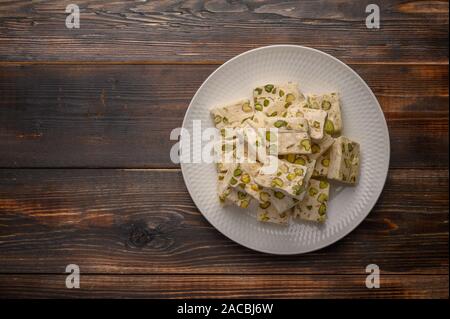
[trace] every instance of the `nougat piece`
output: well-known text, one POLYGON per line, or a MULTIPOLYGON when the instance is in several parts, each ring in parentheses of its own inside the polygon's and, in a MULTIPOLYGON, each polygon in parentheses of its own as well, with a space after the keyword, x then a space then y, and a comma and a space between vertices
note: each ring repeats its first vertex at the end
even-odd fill
POLYGON ((289 131, 305 132, 309 132, 309 127, 307 119, 303 118, 298 118, 270 117, 265 118, 265 127, 269 129, 272 128, 276 128, 280 131, 284 131, 291 132, 289 131))
POLYGON ((221 168, 221 172, 219 172, 218 176, 217 191, 219 198, 222 202, 224 202, 229 193, 227 189, 230 189, 232 185, 230 183, 233 176, 233 171, 237 166, 237 164, 233 163, 228 166, 224 167, 223 165, 221 168))
POLYGON ((281 213, 286 211, 296 205, 299 200, 292 197, 280 191, 274 190, 258 185, 260 189, 257 199, 261 205, 263 207, 271 205, 275 208, 277 212, 281 213))
POLYGON ((264 204, 270 202, 275 208, 280 213, 285 211, 294 206, 298 201, 298 200, 291 197, 282 192, 278 191, 258 185, 255 181, 255 177, 258 175, 262 165, 262 164, 258 162, 256 163, 241 163, 240 167, 243 173, 248 173, 250 176, 250 183, 240 184, 241 188, 244 184, 244 190, 253 197, 257 201, 264 204))
POLYGON ((255 106, 255 110, 264 112, 268 116, 282 116, 291 105, 304 100, 304 96, 299 92, 298 88, 298 84, 294 83, 286 83, 288 84, 281 85, 267 84, 263 86, 257 87, 254 89, 253 94, 255 106))
POLYGON ((253 181, 249 182, 251 183, 245 185, 245 191, 263 206, 263 207, 271 205, 280 213, 285 211, 293 207, 299 201, 291 197, 282 192, 273 190, 269 188, 263 187, 257 184, 253 181))
POLYGON ((265 162, 268 151, 267 150, 267 146, 265 141, 264 132, 265 131, 264 126, 260 128, 260 124, 252 120, 248 120, 243 123, 240 129, 237 130, 237 136, 240 142, 242 142, 247 150, 249 158, 257 160, 261 162, 265 162))
POLYGON ((327 181, 311 179, 309 183, 305 198, 294 207, 291 212, 293 217, 311 221, 323 222, 326 220, 327 206, 330 185, 327 181))
POLYGON ((226 127, 236 127, 241 125, 246 119, 251 118, 254 114, 254 109, 249 100, 248 99, 244 99, 228 105, 212 108, 210 111, 216 128, 220 129, 226 127))
POLYGON ((260 205, 257 210, 257 219, 262 222, 266 222, 271 223, 282 225, 288 225, 290 217, 289 211, 279 212, 271 205, 270 205, 266 207, 265 206, 260 204, 260 205))
POLYGON ((315 166, 313 173, 313 177, 324 177, 326 178, 328 174, 328 170, 330 165, 330 154, 331 150, 329 148, 327 151, 318 158, 317 158, 315 166))
POLYGON ((258 175, 254 179, 256 183, 264 187, 273 189, 275 191, 280 191, 288 195, 297 199, 302 199, 302 193, 306 187, 307 183, 306 179, 308 172, 308 167, 291 163, 272 157, 269 165, 261 168, 258 175))
POLYGON ((308 122, 309 132, 312 140, 317 141, 321 140, 324 135, 324 129, 326 121, 327 116, 327 112, 320 109, 316 109, 308 108, 306 103, 301 103, 293 106, 289 108, 287 115, 288 120, 293 118, 298 119, 303 119, 308 122))
POLYGON ((359 143, 355 142, 344 136, 340 136, 335 141, 330 152, 330 165, 328 171, 327 178, 350 184, 356 184, 359 176, 360 154, 360 148, 359 143))
POLYGON ((264 128, 265 126, 265 121, 267 118, 267 116, 262 112, 255 112, 255 113, 252 119, 252 127, 257 128, 264 128))
POLYGON ((275 117, 266 119, 266 141, 272 143, 277 149, 278 154, 282 155, 287 154, 311 154, 311 140, 308 131, 308 124, 305 119, 297 118, 293 118, 289 119, 280 117, 275 117))
POLYGON ((305 175, 303 184, 302 193, 298 196, 295 199, 302 200, 306 191, 306 186, 310 179, 313 175, 314 168, 316 164, 316 160, 310 158, 310 155, 298 154, 290 154, 286 155, 280 156, 280 159, 299 165, 301 165, 307 167, 307 171, 305 175))
POLYGON ((219 141, 215 142, 214 147, 214 151, 215 161, 219 167, 219 165, 228 169, 229 164, 232 163, 236 162, 236 140, 230 139, 220 139, 219 141))
POLYGON ((223 172, 219 173, 218 190, 219 198, 221 203, 225 205, 231 203, 233 203, 242 208, 248 208, 248 207, 252 201, 252 197, 246 192, 246 188, 245 186, 251 182, 251 178, 250 174, 245 171, 241 170, 241 164, 230 164, 226 172, 224 174, 223 172))
POLYGON ((338 93, 332 92, 333 93, 321 94, 316 94, 308 95, 306 104, 309 108, 316 109, 321 109, 327 112, 328 115, 325 124, 325 132, 330 135, 334 136, 340 134, 342 130, 342 124, 340 102, 340 98, 338 93))
POLYGON ((312 142, 311 150, 311 154, 308 156, 312 159, 317 159, 324 153, 334 144, 335 141, 336 140, 327 134, 325 134, 321 141, 312 142))
POLYGON ((305 132, 288 132, 282 131, 277 133, 278 143, 278 155, 291 154, 311 154, 312 150, 312 146, 309 134, 305 132))
POLYGON ((241 208, 248 208, 252 202, 253 200, 247 192, 238 189, 232 188, 227 188, 226 193, 225 200, 224 198, 223 204, 226 205, 230 203, 234 204, 241 208))
POLYGON ((308 121, 309 125, 309 133, 311 137, 314 141, 319 141, 323 139, 324 135, 324 130, 327 117, 327 112, 322 110, 317 110, 304 108, 302 111, 305 118, 308 121))

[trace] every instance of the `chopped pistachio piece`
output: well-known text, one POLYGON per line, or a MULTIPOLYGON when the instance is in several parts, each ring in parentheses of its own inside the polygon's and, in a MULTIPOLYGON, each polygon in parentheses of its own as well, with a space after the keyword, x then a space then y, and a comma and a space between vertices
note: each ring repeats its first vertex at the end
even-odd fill
POLYGON ((221 123, 222 121, 222 117, 219 115, 215 115, 214 119, 214 123, 217 124, 221 123))
POLYGON ((294 163, 295 161, 295 159, 296 155, 294 154, 287 154, 286 156, 286 160, 291 163, 294 163))
POLYGON ((241 180, 244 184, 248 184, 249 183, 251 179, 249 174, 246 173, 242 174, 241 179, 241 180))
POLYGON ((240 207, 243 208, 248 208, 248 207, 250 203, 250 199, 245 199, 240 202, 240 207))
POLYGON ((264 86, 265 91, 269 93, 271 93, 274 87, 274 85, 270 84, 268 84, 264 86))
POLYGON ((344 136, 339 136, 335 141, 335 142, 331 148, 330 155, 330 163, 327 176, 331 179, 350 184, 354 184, 358 181, 359 171, 360 158, 359 150, 360 148, 358 143, 353 141, 348 138, 344 136))
POLYGON ((283 180, 277 177, 273 178, 272 181, 271 186, 274 187, 279 187, 279 188, 283 187, 284 183, 283 180))
POLYGON ((332 121, 327 119, 325 123, 325 125, 324 129, 327 134, 332 135, 336 132, 335 131, 334 125, 332 121))
POLYGON ((293 181, 296 177, 297 175, 294 173, 291 173, 287 174, 286 178, 290 181, 293 181))
POLYGON ((285 99, 286 103, 290 103, 294 102, 296 98, 294 94, 290 93, 288 94, 287 94, 285 99))
POLYGON ((263 202, 259 204, 259 207, 263 209, 265 209, 269 207, 270 205, 271 207, 271 202, 269 201, 265 202, 263 202))
POLYGON ((309 139, 302 139, 300 143, 302 147, 303 147, 305 151, 310 151, 311 149, 311 143, 309 139))
POLYGON ((249 102, 246 102, 242 104, 242 111, 248 113, 253 111, 252 107, 251 107, 249 102))
POLYGON ((331 102, 326 100, 323 100, 321 105, 322 109, 327 111, 330 110, 331 106, 331 102))
POLYGON ((284 127, 287 126, 287 122, 284 120, 277 120, 274 124, 274 125, 276 128, 280 128, 284 126, 284 127))
POLYGON ((278 191, 275 191, 274 194, 275 197, 279 199, 283 199, 286 195, 282 192, 278 191))

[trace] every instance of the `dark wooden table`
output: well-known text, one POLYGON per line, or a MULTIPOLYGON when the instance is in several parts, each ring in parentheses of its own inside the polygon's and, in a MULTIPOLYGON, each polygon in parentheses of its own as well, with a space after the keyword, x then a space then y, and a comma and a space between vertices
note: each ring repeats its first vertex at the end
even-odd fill
POLYGON ((371 0, 263 1, 129 1, 60 0, 38 1, 9 0, 0 3, 0 297, 286 297, 290 298, 331 297, 428 297, 449 298, 448 154, 448 1, 371 0), (370 86, 378 98, 388 122, 392 151, 388 180, 378 203, 365 221, 344 239, 320 251, 298 256, 272 256, 251 251, 225 238, 202 217, 186 190, 179 167, 169 160, 169 151, 174 142, 169 140, 170 130, 180 126, 190 99, 207 76, 226 60, 246 50, 270 44, 297 44, 313 47, 334 55, 355 69, 370 86), (381 30, 368 30, 365 25, 365 8, 368 3, 377 3, 381 11, 381 30), (65 288, 65 266, 72 263, 80 265, 81 289, 65 288), (81 29, 67 29, 65 8, 68 3, 77 3, 81 10, 81 29), (365 267, 373 262, 381 267, 381 289, 367 289, 365 267))

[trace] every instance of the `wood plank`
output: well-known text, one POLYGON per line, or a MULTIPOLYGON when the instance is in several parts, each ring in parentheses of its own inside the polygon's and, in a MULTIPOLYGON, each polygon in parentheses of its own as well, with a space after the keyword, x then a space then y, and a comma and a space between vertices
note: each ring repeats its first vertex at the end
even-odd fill
POLYGON ((429 275, 397 275, 381 274, 380 289, 367 289, 365 285, 366 274, 362 273, 358 275, 349 276, 337 275, 332 276, 310 275, 210 275, 149 275, 145 276, 129 275, 110 276, 106 275, 80 275, 80 289, 65 289, 65 275, 0 275, 0 296, 4 298, 73 298, 77 297, 88 298, 178 298, 183 299, 200 298, 328 298, 448 298, 449 285, 448 276, 429 275))
POLYGON ((255 252, 240 246, 220 234, 201 216, 187 192, 179 170, 43 169, 1 169, 0 174, 0 268, 2 273, 63 273, 66 264, 77 263, 85 273, 98 274, 244 274, 362 274, 367 264, 376 263, 385 273, 410 274, 448 274, 448 170, 391 170, 383 193, 377 204, 366 220, 354 231, 336 244, 322 250, 299 256, 274 256, 255 252))
POLYGON ((65 24, 65 7, 72 1, 66 0, 31 1, 21 0, 0 2, 0 61, 141 61, 219 63, 247 50, 270 44, 296 44, 314 47, 334 55, 347 62, 431 62, 448 63, 448 1, 423 1, 405 2, 401 0, 377 0, 381 13, 381 30, 367 29, 365 22, 367 15, 365 9, 371 0, 354 2, 330 0, 283 2, 273 0, 255 1, 172 1, 107 1, 77 0, 81 10, 81 29, 66 29, 65 24))
MULTIPOLYGON (((162 168, 179 167, 170 161, 169 153, 174 141, 169 140, 170 130, 180 126, 190 100, 203 81, 217 66, 213 65, 17 65, 0 67, 0 91, 2 95, 0 102, 0 167, 113 167, 162 168)), ((448 66, 438 65, 352 65, 370 85, 380 101, 388 121, 392 145, 403 145, 392 149, 391 167, 402 168, 417 168, 448 167, 448 66), (385 82, 388 76, 389 87, 385 82)))

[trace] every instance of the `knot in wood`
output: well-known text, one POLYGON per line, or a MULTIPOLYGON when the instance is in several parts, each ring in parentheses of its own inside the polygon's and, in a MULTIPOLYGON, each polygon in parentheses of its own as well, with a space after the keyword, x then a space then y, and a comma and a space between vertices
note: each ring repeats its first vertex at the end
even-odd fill
POLYGON ((151 233, 144 227, 141 225, 133 225, 133 226, 130 232, 129 239, 130 244, 134 246, 139 248, 143 247, 151 241, 153 237, 151 233))

